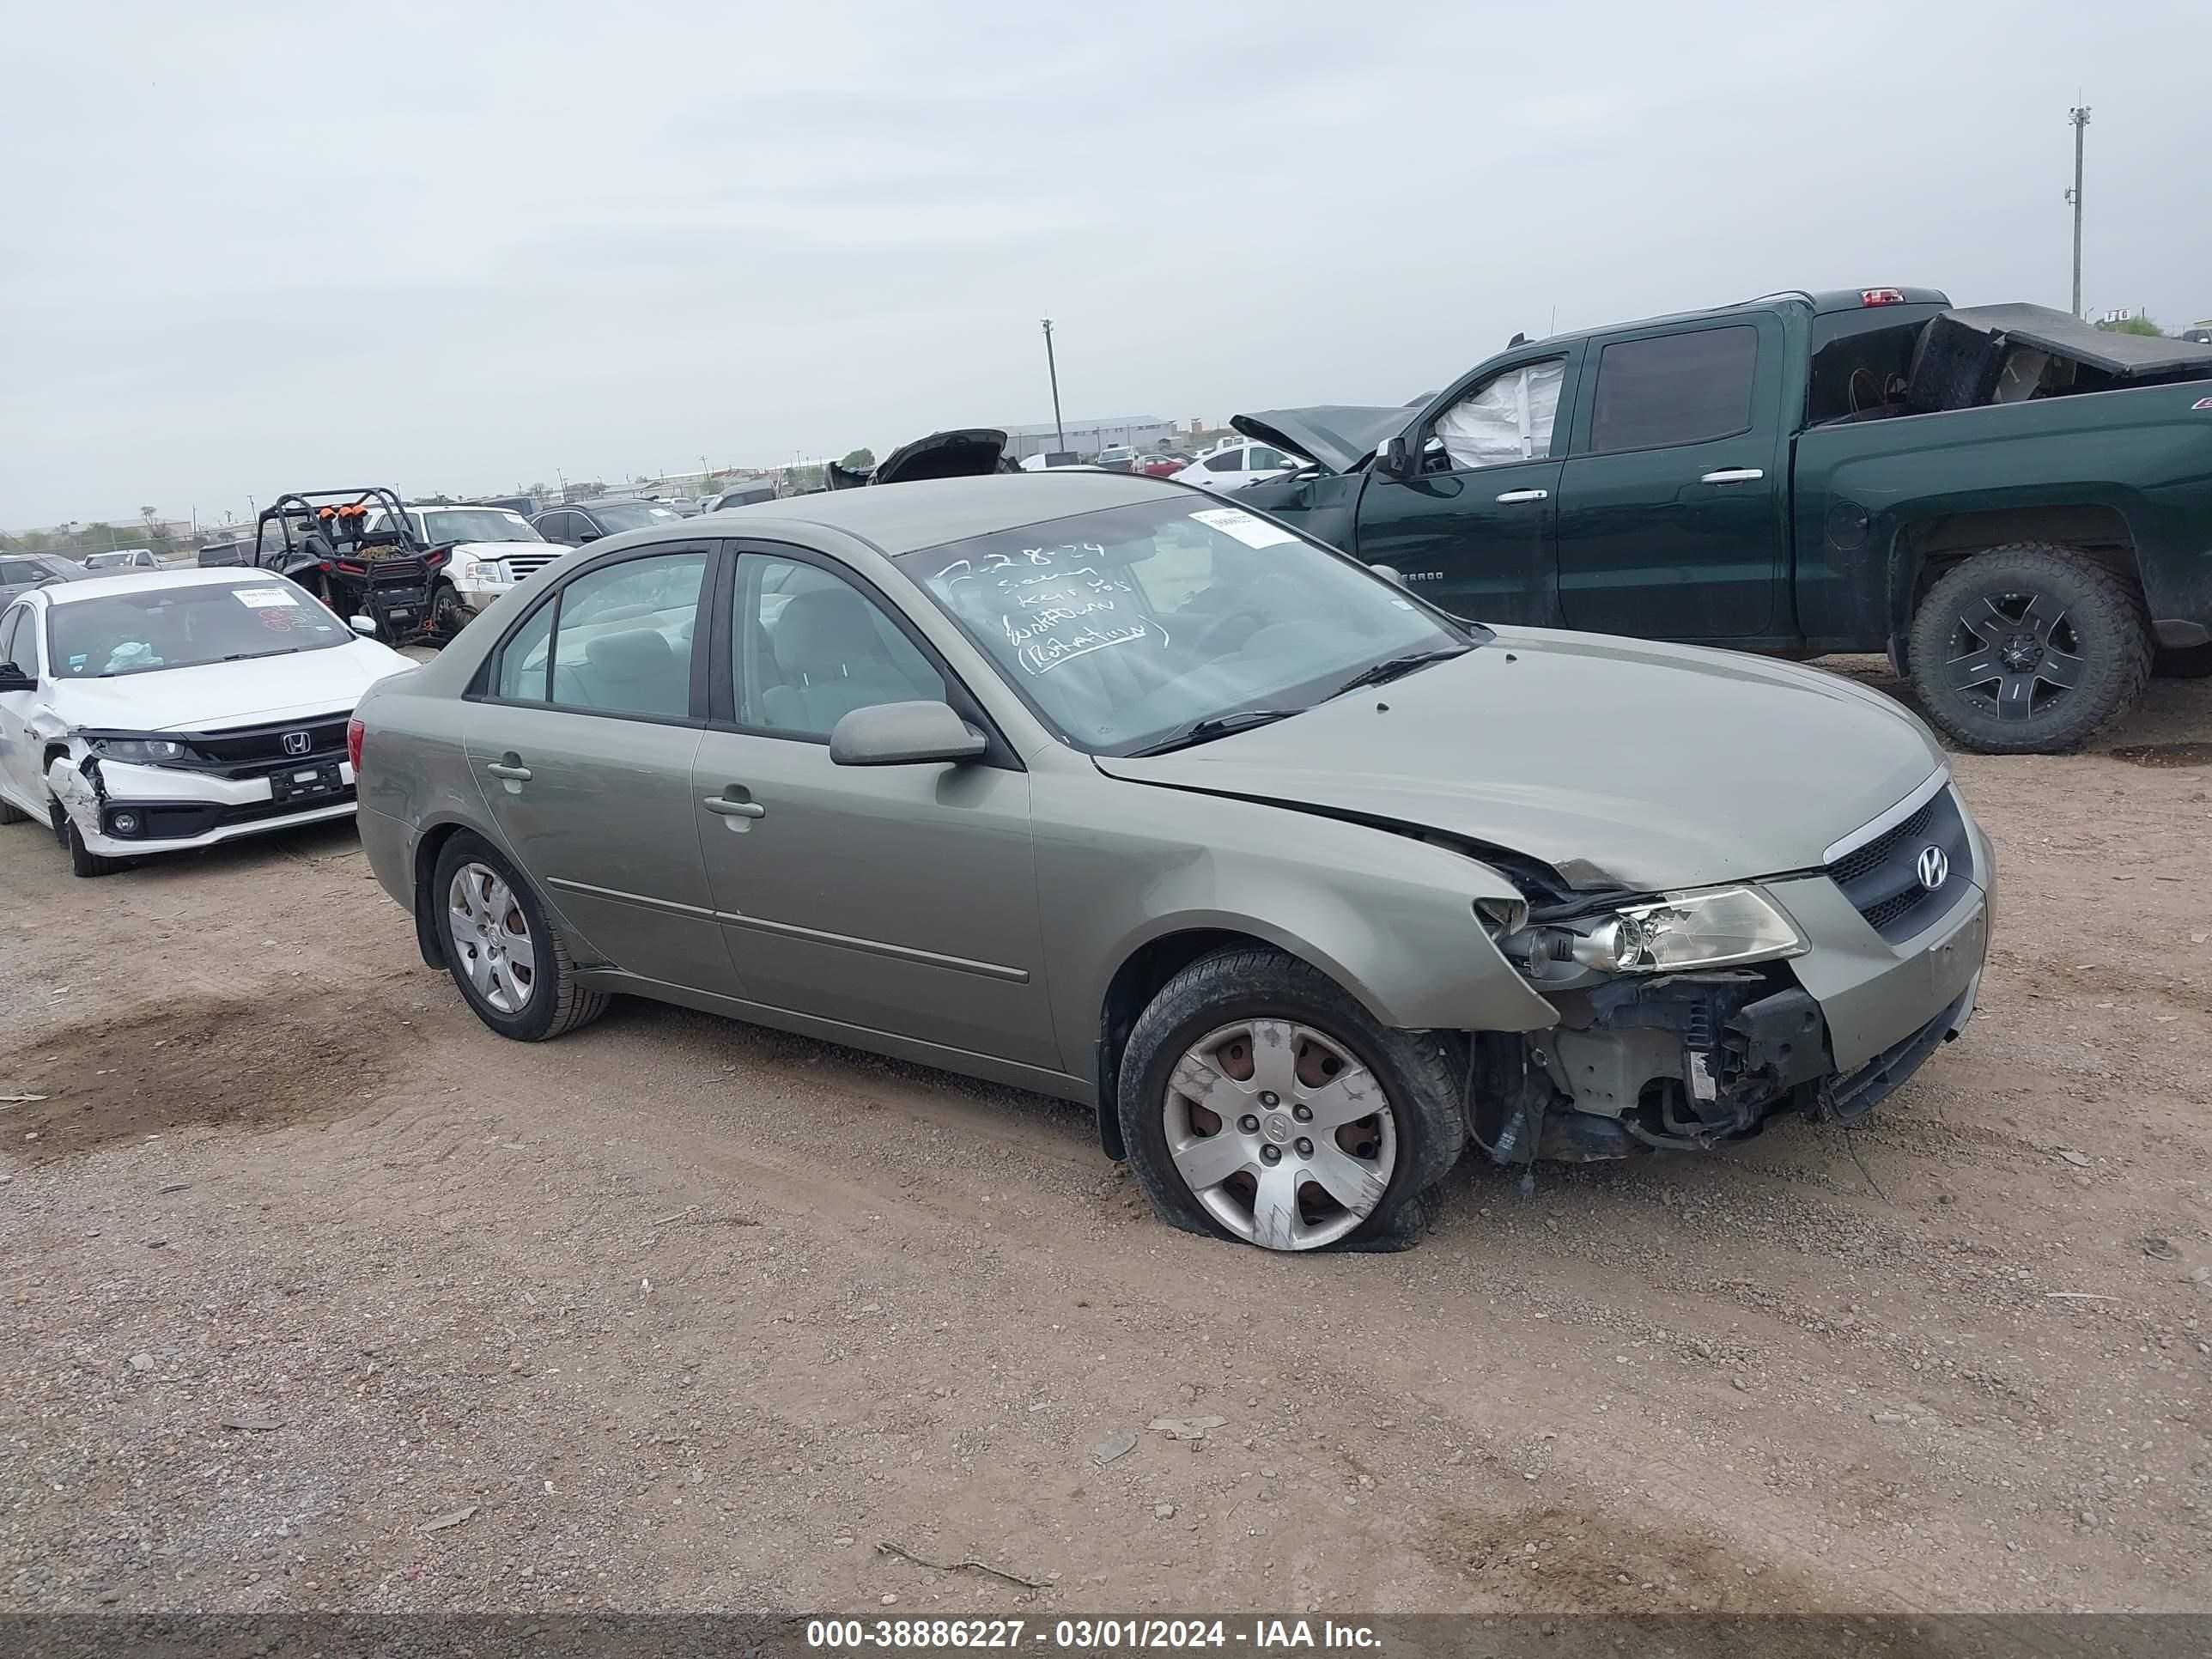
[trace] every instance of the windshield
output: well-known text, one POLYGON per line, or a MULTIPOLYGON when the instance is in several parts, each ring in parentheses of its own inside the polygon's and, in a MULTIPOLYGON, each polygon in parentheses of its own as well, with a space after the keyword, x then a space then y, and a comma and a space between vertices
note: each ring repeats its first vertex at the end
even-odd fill
POLYGON ((622 502, 592 505, 586 509, 605 532, 610 534, 659 525, 678 520, 682 515, 672 508, 648 502, 622 502))
POLYGON ((1168 500, 1084 514, 902 556, 896 562, 988 653, 1010 685, 1076 746, 1095 753, 1127 754, 1174 738, 1200 721, 1256 710, 1297 712, 1333 695, 1361 671, 1407 656, 1455 653, 1486 634, 1461 632, 1379 577, 1271 522, 1233 507, 1197 507, 1181 492, 1168 500))
POLYGON ((48 625, 53 672, 60 678, 107 678, 325 648, 347 642, 354 637, 347 627, 301 588, 279 578, 230 585, 180 584, 52 605, 48 625))
POLYGON ((422 514, 426 526, 424 539, 430 544, 481 542, 539 542, 543 538, 520 514, 504 509, 477 507, 463 509, 427 509, 422 514))

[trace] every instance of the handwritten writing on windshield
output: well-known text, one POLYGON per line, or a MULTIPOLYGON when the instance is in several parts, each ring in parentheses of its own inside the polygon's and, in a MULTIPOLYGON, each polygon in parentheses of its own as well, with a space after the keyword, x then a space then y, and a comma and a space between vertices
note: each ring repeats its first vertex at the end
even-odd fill
POLYGON ((1095 651, 1148 639, 1164 646, 1170 636, 1155 618, 1140 610, 1133 582, 1109 565, 1103 544, 1074 543, 957 561, 937 574, 948 590, 972 581, 981 587, 957 599, 971 615, 996 613, 996 623, 1019 667, 1035 677, 1095 651))

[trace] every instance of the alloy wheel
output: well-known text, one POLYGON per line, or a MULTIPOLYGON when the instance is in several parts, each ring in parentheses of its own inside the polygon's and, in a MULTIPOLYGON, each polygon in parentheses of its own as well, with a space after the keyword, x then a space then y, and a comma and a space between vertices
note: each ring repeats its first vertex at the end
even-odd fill
POLYGON ((1399 1144, 1395 1120, 1382 1082, 1340 1042, 1311 1025, 1285 1020, 1252 1019, 1218 1028, 1188 1048, 1170 1074, 1163 1104, 1166 1145, 1174 1166, 1190 1191, 1218 1224, 1242 1239, 1276 1250, 1305 1250, 1333 1243, 1358 1228, 1383 1200, 1396 1167, 1399 1144))
POLYGON ((1947 684, 1972 704, 2002 721, 2024 720, 2045 713, 2073 690, 2085 671, 2081 642, 2069 621, 2064 605, 2045 594, 2031 591, 1985 595, 1964 605, 1950 633, 1944 672, 1947 684))

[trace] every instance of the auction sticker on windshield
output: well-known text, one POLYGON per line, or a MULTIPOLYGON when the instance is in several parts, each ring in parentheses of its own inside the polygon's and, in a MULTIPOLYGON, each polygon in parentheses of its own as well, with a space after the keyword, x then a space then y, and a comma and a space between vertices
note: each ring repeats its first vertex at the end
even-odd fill
POLYGON ((1221 507, 1198 511, 1188 515, 1192 520, 1228 535, 1256 550, 1299 540, 1293 532, 1236 507, 1221 507))
POLYGON ((256 610, 279 607, 296 607, 299 599, 282 588, 272 587, 241 588, 232 589, 233 595, 240 603, 256 610))

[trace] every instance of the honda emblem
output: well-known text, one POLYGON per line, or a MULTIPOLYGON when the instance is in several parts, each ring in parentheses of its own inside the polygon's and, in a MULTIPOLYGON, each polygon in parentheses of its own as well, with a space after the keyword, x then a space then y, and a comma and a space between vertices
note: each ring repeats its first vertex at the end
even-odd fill
POLYGON ((295 757, 307 755, 312 749, 312 734, 306 731, 286 732, 283 736, 283 746, 286 755, 295 757))

